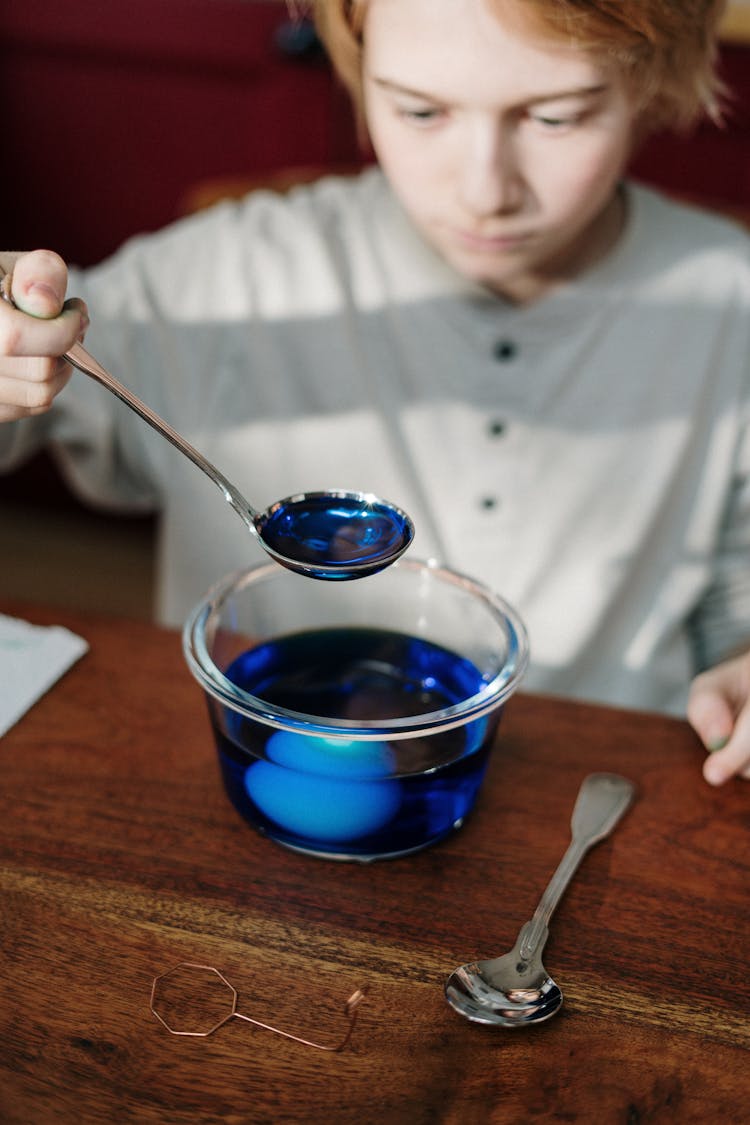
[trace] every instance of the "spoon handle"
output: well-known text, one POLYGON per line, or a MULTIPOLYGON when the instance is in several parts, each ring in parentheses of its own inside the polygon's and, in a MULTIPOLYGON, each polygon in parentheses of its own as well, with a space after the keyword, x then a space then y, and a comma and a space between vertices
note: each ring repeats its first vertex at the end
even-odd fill
POLYGON ((571 819, 572 840, 547 887, 531 920, 523 927, 517 948, 521 958, 527 960, 541 951, 547 938, 549 921, 571 879, 589 848, 609 835, 631 803, 635 794, 635 786, 626 778, 611 773, 595 773, 586 777, 581 785, 571 819))
POLYGON ((75 368, 93 379, 110 391, 187 457, 215 483, 223 493, 226 499, 252 531, 256 531, 253 518, 256 513, 248 502, 230 481, 206 458, 154 411, 122 384, 79 343, 75 343, 63 357, 75 368))
MULTIPOLYGON (((257 535, 254 517, 258 514, 230 481, 209 461, 163 419, 123 385, 77 341, 62 357, 78 370, 95 380, 110 391, 188 458, 218 486, 227 501, 240 516, 250 530, 257 535)), ((12 296, 8 273, 0 265, 0 297, 15 308, 18 307, 12 296)))

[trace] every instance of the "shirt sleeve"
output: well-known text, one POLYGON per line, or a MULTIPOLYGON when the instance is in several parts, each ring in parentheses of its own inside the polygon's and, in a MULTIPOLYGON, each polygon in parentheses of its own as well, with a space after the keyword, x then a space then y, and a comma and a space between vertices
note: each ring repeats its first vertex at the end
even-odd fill
POLYGON ((14 422, 7 422, 0 425, 0 473, 7 473, 19 466, 45 443, 45 428, 40 424, 41 419, 37 418, 14 422))
POLYGON ((746 422, 739 444, 732 482, 719 534, 712 582, 689 624, 694 646, 697 671, 702 671, 750 647, 750 423, 746 422))

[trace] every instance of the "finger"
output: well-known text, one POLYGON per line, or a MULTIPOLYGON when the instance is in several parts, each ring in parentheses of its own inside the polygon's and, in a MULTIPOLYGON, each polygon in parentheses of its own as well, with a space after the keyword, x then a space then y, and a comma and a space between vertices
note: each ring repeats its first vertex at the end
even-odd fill
POLYGON ((36 250, 20 256, 15 262, 12 270, 11 291, 13 299, 19 309, 35 317, 54 318, 60 314, 65 299, 68 277, 66 264, 62 258, 54 252, 45 250, 36 250))
POLYGON ((716 786, 724 783, 735 775, 747 776, 747 772, 750 767, 750 706, 746 706, 737 717, 731 737, 724 748, 709 755, 704 764, 703 773, 705 780, 716 786))
POLYGON ((28 415, 41 413, 48 410, 55 398, 66 385, 72 374, 72 368, 62 360, 50 359, 5 360, 0 378, 0 421, 11 421, 28 415))
POLYGON ((84 334, 89 323, 85 303, 75 298, 66 302, 59 314, 51 319, 34 317, 12 307, 4 302, 0 302, 0 354, 11 357, 32 356, 60 357, 84 334))
POLYGON ((733 704, 720 690, 718 684, 714 684, 715 677, 710 672, 696 678, 691 687, 687 708, 687 718, 708 751, 721 750, 730 739, 734 726, 736 709, 733 704))

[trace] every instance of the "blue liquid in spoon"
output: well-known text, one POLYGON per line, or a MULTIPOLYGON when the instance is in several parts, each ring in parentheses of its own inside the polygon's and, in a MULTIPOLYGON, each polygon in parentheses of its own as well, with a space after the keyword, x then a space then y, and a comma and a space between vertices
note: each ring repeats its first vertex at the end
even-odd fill
POLYGON ((347 580, 374 573, 395 561, 413 540, 413 527, 409 518, 403 511, 375 497, 357 493, 323 492, 291 497, 274 504, 256 523, 260 538, 277 560, 283 564, 317 578, 347 580))

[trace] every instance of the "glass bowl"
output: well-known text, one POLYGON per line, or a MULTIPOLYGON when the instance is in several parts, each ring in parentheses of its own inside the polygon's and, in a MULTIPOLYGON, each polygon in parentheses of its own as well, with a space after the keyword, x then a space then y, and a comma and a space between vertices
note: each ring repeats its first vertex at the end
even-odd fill
POLYGON ((460 827, 476 802, 504 704, 519 685, 528 661, 528 640, 522 620, 509 604, 480 584, 437 564, 404 558, 375 576, 350 583, 314 583, 270 562, 232 575, 217 583, 188 616, 182 640, 188 665, 205 694, 225 789, 235 808, 256 830, 293 849, 323 857, 365 861, 406 855, 432 844, 460 827))

